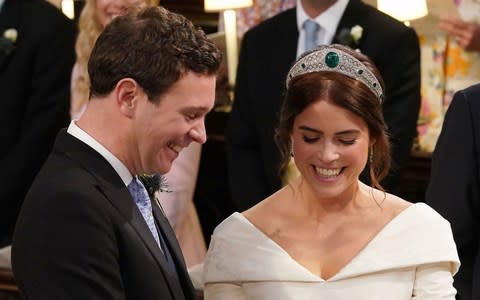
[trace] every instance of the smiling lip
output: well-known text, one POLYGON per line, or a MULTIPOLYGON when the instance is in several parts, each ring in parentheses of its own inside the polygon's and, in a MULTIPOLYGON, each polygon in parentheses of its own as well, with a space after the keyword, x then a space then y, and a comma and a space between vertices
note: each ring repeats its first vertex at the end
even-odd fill
POLYGON ((335 179, 342 173, 343 169, 344 168, 322 168, 317 166, 313 166, 315 173, 318 176, 322 179, 329 180, 333 180, 335 179))
POLYGON ((175 153, 179 154, 180 152, 180 151, 184 148, 180 146, 172 143, 169 143, 168 146, 168 148, 175 152, 175 153))

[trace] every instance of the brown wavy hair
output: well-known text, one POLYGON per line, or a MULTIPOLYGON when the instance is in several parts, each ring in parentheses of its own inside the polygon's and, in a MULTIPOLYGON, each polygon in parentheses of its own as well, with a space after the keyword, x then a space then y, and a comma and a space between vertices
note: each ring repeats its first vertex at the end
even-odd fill
MULTIPOLYGON (((386 125, 383 118, 381 102, 377 96, 362 82, 337 72, 328 71, 301 74, 291 79, 280 113, 280 120, 274 137, 282 156, 282 160, 280 168, 280 174, 284 173, 290 160, 291 142, 291 135, 295 118, 310 105, 318 101, 326 101, 343 108, 362 118, 368 127, 370 140, 375 141, 370 148, 372 159, 368 164, 371 183, 373 187, 383 190, 379 182, 387 176, 391 163, 390 146, 386 129, 386 125)), ((348 47, 336 44, 328 46, 321 46, 312 51, 317 51, 326 47, 334 48, 347 53, 362 62, 376 77, 384 89, 383 81, 378 70, 368 57, 348 47)), ((311 52, 301 55, 304 56, 311 52)))

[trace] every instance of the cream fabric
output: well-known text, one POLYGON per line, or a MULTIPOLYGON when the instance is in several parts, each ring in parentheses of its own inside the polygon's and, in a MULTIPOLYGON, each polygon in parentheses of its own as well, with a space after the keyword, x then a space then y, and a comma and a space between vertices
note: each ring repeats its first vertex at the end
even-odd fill
POLYGON ((11 246, 6 246, 8 247, 0 248, 0 269, 11 269, 11 246))
POLYGON ((241 214, 235 213, 218 226, 213 235, 204 267, 205 300, 227 299, 249 299, 256 300, 265 299, 288 300, 298 299, 363 300, 446 299, 454 300, 455 290, 452 285, 452 275, 456 273, 459 267, 459 261, 449 223, 426 204, 415 204, 406 209, 387 224, 366 247, 332 278, 324 280, 309 271, 294 260, 276 243, 260 231, 241 214))

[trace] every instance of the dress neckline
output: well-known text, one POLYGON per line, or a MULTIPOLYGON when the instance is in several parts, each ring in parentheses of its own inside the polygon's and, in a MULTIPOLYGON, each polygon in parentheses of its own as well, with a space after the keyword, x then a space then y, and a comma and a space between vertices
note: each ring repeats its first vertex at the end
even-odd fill
POLYGON ((242 223, 246 225, 263 240, 271 245, 285 256, 292 262, 311 276, 312 276, 323 282, 328 282, 337 280, 352 264, 356 260, 371 248, 379 240, 381 240, 382 236, 387 235, 390 228, 395 226, 400 220, 408 216, 409 212, 413 210, 413 207, 419 207, 426 204, 420 203, 414 203, 404 209, 390 220, 375 234, 373 238, 369 240, 361 250, 332 276, 326 280, 314 273, 294 259, 285 249, 272 239, 264 232, 261 230, 241 213, 237 212, 233 213, 232 217, 236 218, 242 223))

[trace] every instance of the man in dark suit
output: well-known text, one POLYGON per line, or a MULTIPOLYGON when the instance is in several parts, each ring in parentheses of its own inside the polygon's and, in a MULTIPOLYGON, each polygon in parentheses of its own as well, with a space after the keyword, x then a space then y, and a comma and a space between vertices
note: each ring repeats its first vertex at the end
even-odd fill
POLYGON ((464 300, 480 299, 480 166, 480 85, 475 85, 464 90, 459 91, 455 94, 446 114, 441 133, 433 154, 430 180, 426 195, 426 202, 435 209, 450 222, 461 263, 461 267, 454 279, 454 285, 457 290, 457 299, 464 300))
POLYGON ((2 108, 0 110, 0 137, 3 146, 0 150, 0 180, 2 187, 0 193, 0 248, 10 243, 17 216, 24 198, 34 178, 50 151, 59 129, 67 125, 69 120, 70 86, 71 71, 75 60, 74 46, 75 38, 75 30, 72 22, 55 7, 43 0, 6 0, 0 6, 0 84, 2 108))
MULTIPOLYGON (((416 125, 420 104, 420 51, 417 36, 412 29, 358 0, 302 0, 297 2, 297 7, 286 11, 264 22, 246 33, 243 39, 237 74, 234 103, 229 119, 226 133, 228 149, 228 164, 231 196, 239 210, 247 209, 280 188, 282 176, 278 174, 280 154, 274 142, 274 129, 278 122, 278 116, 285 87, 285 78, 289 68, 297 56, 301 54, 305 35, 298 18, 304 15, 305 19, 322 19, 324 30, 320 43, 341 43, 349 40, 349 31, 358 24, 364 29, 359 39, 350 39, 350 45, 359 49, 373 60, 380 71, 386 86, 386 98, 384 104, 384 116, 391 138, 393 153, 393 170, 388 179, 381 184, 390 191, 394 188, 401 170, 407 162, 416 132, 416 125)), ((362 176, 365 181, 369 176, 362 176)))
POLYGON ((23 204, 15 230, 12 248, 12 266, 19 288, 28 299, 196 299, 175 235, 157 201, 151 201, 138 175, 167 172, 180 151, 192 142, 204 143, 206 139, 204 120, 206 114, 213 107, 216 75, 222 55, 204 33, 183 17, 159 7, 151 7, 115 18, 99 37, 93 49, 88 65, 88 70, 91 81, 90 102, 80 120, 71 122, 67 130, 59 133, 52 152, 36 178, 23 204))

